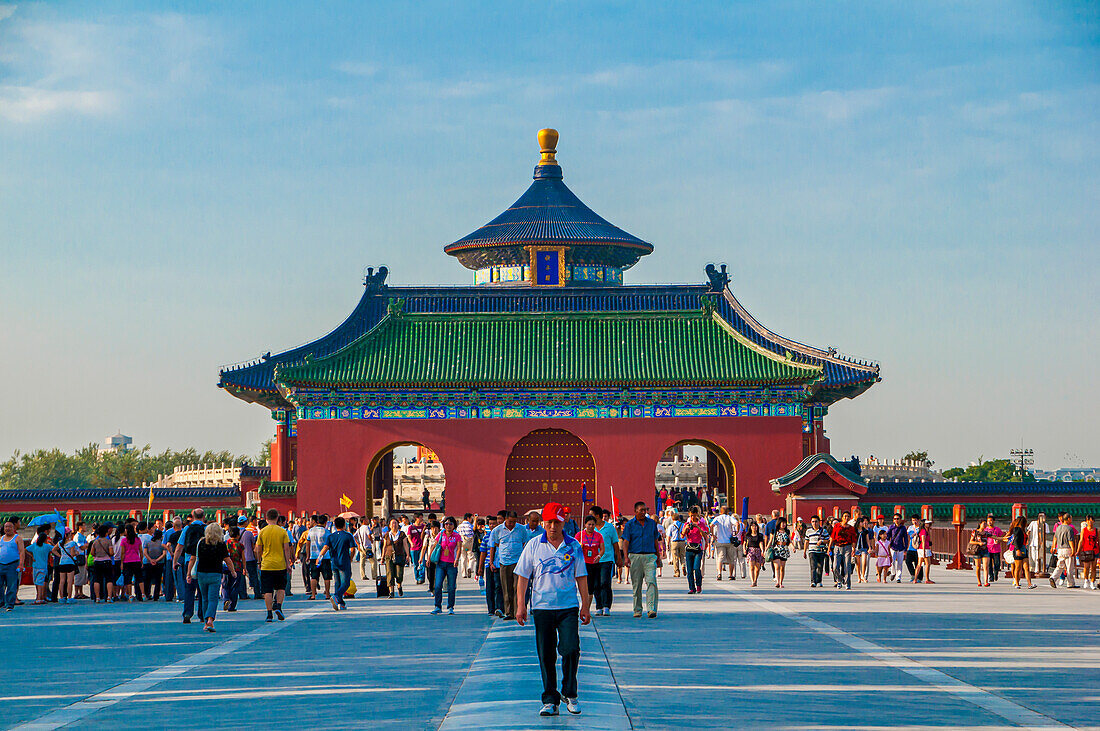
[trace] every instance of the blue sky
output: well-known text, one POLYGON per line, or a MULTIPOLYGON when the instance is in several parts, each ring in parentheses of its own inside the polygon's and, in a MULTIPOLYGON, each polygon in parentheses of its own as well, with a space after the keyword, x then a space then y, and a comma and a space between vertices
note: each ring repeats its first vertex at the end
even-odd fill
POLYGON ((385 263, 395 283, 467 284, 471 276, 440 249, 496 215, 526 188, 537 154, 536 129, 556 126, 566 183, 598 213, 657 247, 626 278, 633 283, 702 281, 707 261, 728 262, 736 295, 763 323, 790 337, 881 362, 885 380, 859 399, 835 405, 827 425, 837 454, 896 456, 923 447, 942 467, 1001 455, 1023 443, 1036 449, 1039 467, 1100 463, 1095 411, 1100 399, 1097 276, 1100 266, 1098 11, 1093 3, 609 3, 465 4, 52 2, 0 5, 0 389, 0 456, 54 444, 70 449, 119 430, 155 447, 225 448, 253 453, 272 425, 264 410, 234 400, 215 388, 218 366, 311 340, 337 324, 358 300, 363 267, 385 263))

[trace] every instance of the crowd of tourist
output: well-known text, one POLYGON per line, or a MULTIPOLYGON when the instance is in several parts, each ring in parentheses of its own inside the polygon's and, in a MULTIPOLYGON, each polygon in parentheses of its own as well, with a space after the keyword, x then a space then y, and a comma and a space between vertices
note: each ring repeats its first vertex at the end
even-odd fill
MULTIPOLYGON (((9 519, 0 538, 0 602, 8 611, 20 603, 16 594, 24 566, 30 566, 36 596, 30 603, 181 601, 184 623, 197 615, 210 632, 218 610, 234 612, 240 599, 266 599, 269 619, 282 619, 281 600, 291 592, 290 572, 298 569, 309 600, 322 595, 339 611, 354 592, 352 565, 358 563, 360 582, 370 582, 378 597, 401 598, 410 581, 423 586, 434 599, 433 613, 454 613, 458 578, 478 580, 489 613, 511 621, 525 598, 517 597, 516 565, 526 543, 543 533, 538 510, 521 515, 505 510, 490 516, 439 517, 434 513, 395 516, 387 521, 314 515, 291 520, 276 513, 269 521, 240 515, 207 524, 201 509, 169 522, 128 519, 115 523, 38 526, 32 539, 20 538, 18 519, 9 519)), ((633 586, 633 615, 656 617, 658 601, 657 579, 666 568, 686 579, 688 594, 701 594, 706 564, 713 560, 716 580, 746 580, 755 588, 766 566, 776 589, 788 586, 787 561, 798 555, 807 562, 809 586, 849 590, 853 583, 934 583, 930 524, 918 517, 851 515, 799 518, 792 524, 778 511, 743 518, 724 506, 712 512, 695 503, 685 511, 663 499, 664 509, 650 518, 648 506, 640 502, 629 520, 594 505, 578 520, 569 515, 562 530, 580 543, 595 616, 610 615, 614 582, 633 586)), ((1017 518, 1004 530, 990 514, 968 534, 967 551, 979 586, 988 587, 1009 573, 1014 587, 1034 588, 1033 575, 1049 573, 1051 587, 1097 589, 1097 531, 1091 514, 1076 526, 1069 514, 1060 514, 1052 527, 1042 519, 1017 518)))

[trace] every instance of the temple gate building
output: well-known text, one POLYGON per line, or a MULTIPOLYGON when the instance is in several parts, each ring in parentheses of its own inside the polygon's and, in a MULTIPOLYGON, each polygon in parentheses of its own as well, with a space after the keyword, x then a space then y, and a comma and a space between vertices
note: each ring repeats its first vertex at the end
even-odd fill
POLYGON ((654 246, 603 220, 566 187, 556 155, 557 132, 543 129, 538 136, 542 154, 529 188, 512 206, 482 227, 443 249, 473 273, 473 286, 437 287, 392 286, 387 268, 368 270, 363 295, 352 314, 332 331, 307 345, 222 370, 218 386, 236 397, 268 409, 275 421, 270 484, 260 490, 261 499, 285 510, 373 513, 376 500, 387 501, 393 481, 393 448, 413 444, 435 452, 446 473, 446 512, 525 510, 555 499, 580 510, 583 503, 610 506, 612 494, 626 514, 636 499, 653 505, 655 464, 670 450, 688 442, 708 449, 709 485, 733 504, 747 496, 754 511, 783 506, 785 496, 773 492, 769 479, 788 473, 808 455, 830 451, 823 420, 832 403, 857 396, 879 380, 879 366, 792 341, 766 329, 733 297, 725 267, 706 266, 703 284, 628 286, 623 274, 654 246))

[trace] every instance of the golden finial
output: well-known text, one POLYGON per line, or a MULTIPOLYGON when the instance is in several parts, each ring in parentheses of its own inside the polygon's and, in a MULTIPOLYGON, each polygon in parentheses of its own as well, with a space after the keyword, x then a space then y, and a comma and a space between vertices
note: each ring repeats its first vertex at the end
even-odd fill
POLYGON ((558 132, 554 129, 547 128, 539 130, 537 137, 541 150, 541 159, 538 165, 559 165, 555 159, 556 151, 556 145, 559 137, 558 132))

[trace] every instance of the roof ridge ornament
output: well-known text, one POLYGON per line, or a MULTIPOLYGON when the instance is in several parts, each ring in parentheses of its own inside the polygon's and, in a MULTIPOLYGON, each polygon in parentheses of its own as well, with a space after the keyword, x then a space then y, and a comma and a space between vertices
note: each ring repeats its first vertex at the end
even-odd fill
POLYGON ((550 128, 543 128, 537 134, 537 138, 540 146, 541 158, 538 164, 558 166, 556 159, 556 146, 559 138, 559 134, 557 130, 550 128))
POLYGON ((387 305, 387 315, 391 317, 401 317, 404 313, 405 298, 389 298, 387 305))
POLYGON ((363 283, 368 289, 382 289, 385 285, 385 281, 388 275, 388 268, 383 265, 378 268, 376 273, 373 267, 367 267, 363 283))
POLYGON ((705 272, 709 280, 709 292, 722 292, 731 280, 727 272, 727 264, 722 264, 719 271, 712 262, 705 266, 705 272))

